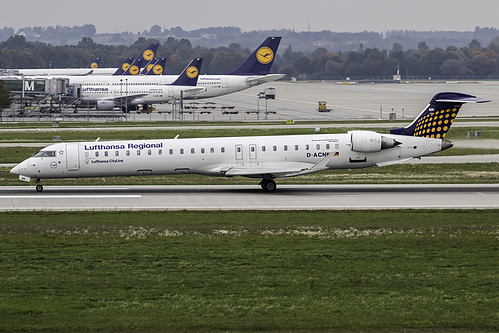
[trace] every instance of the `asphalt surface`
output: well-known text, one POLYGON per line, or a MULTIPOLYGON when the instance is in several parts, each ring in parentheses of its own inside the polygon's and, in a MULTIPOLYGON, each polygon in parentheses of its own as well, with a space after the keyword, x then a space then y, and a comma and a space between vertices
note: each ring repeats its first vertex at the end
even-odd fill
POLYGON ((499 184, 435 185, 397 185, 280 185, 276 191, 271 193, 264 192, 258 185, 251 186, 245 185, 216 186, 212 185, 194 186, 87 186, 83 187, 73 186, 46 186, 43 192, 37 193, 33 186, 0 186, 0 211, 33 211, 134 210, 247 210, 261 209, 268 210, 327 209, 339 210, 348 209, 362 210, 371 209, 447 209, 451 208, 470 209, 482 209, 499 208, 499 184))

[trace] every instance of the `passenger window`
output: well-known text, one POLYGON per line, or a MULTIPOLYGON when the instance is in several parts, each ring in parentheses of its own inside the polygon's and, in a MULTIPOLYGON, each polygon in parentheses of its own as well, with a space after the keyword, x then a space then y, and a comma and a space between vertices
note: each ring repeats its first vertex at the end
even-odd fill
POLYGON ((298 145, 296 145, 294 146, 296 151, 299 149, 298 145))
POLYGON ((184 154, 184 150, 182 147, 180 150, 180 154, 184 154))
POLYGON ((273 151, 277 151, 277 146, 274 145, 273 147, 273 151))
POLYGON ((194 154, 195 153, 195 149, 193 148, 191 148, 191 154, 194 154))
POLYGON ((317 144, 316 146, 316 150, 320 150, 320 144, 317 144))
POLYGON ((288 150, 288 146, 286 145, 284 145, 284 151, 287 151, 288 150))
POLYGON ((215 151, 214 147, 211 147, 210 149, 210 153, 214 153, 215 151))
POLYGON ((137 156, 140 156, 141 152, 140 150, 137 150, 137 156))
POLYGON ((326 149, 329 150, 330 148, 330 144, 326 144, 326 149))
POLYGON ((89 152, 85 152, 85 157, 89 158, 87 157, 89 157, 89 152))
POLYGON ((158 151, 158 155, 162 155, 162 149, 159 149, 158 151))
POLYGON ((225 153, 225 147, 221 147, 221 153, 225 153))
POLYGON ((115 151, 115 156, 119 156, 119 151, 115 151))
POLYGON ((205 148, 201 148, 201 153, 204 154, 205 152, 205 148))
POLYGON ((169 154, 172 155, 173 153, 173 149, 169 149, 169 154))
POLYGON ((104 154, 105 157, 109 156, 108 155, 108 151, 105 151, 104 154))
POLYGON ((335 149, 339 149, 339 145, 337 142, 335 145, 335 149))
POLYGON ((97 150, 95 153, 95 157, 99 157, 99 153, 97 150))
POLYGON ((266 150, 266 146, 262 146, 262 151, 265 152, 266 150))
POLYGON ((305 146, 305 150, 307 150, 307 152, 310 148, 310 147, 307 143, 305 146))
POLYGON ((126 156, 130 156, 130 152, 128 149, 126 152, 126 156))
POLYGON ((150 150, 148 150, 148 155, 151 155, 152 153, 152 151, 150 150))

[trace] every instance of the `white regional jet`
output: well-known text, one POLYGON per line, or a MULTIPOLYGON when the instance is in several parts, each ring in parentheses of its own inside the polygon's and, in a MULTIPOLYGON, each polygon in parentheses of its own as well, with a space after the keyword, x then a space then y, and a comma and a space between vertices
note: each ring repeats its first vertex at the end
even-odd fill
POLYGON ((264 190, 270 192, 276 189, 275 178, 298 176, 323 170, 362 168, 394 164, 443 150, 452 147, 452 142, 444 138, 463 103, 472 102, 476 103, 489 102, 470 95, 460 93, 445 92, 434 95, 429 104, 411 124, 403 128, 392 129, 389 134, 380 134, 375 132, 355 130, 344 134, 325 134, 274 136, 230 137, 190 139, 167 139, 99 142, 60 143, 48 146, 11 169, 11 173, 18 175, 21 180, 28 181, 34 177, 38 193, 43 190, 41 179, 122 176, 183 174, 187 173, 225 177, 241 176, 262 179, 260 184, 264 190))

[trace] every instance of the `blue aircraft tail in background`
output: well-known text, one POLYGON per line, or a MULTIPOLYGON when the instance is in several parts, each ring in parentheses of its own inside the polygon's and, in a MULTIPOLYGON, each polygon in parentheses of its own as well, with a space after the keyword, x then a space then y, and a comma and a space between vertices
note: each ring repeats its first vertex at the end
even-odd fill
POLYGON ((150 43, 134 61, 133 58, 128 58, 122 65, 113 75, 136 75, 140 73, 141 65, 145 64, 155 58, 156 53, 160 43, 150 43), (131 68, 133 64, 134 68, 131 68))
POLYGON ((128 59, 123 62, 121 66, 117 69, 115 73, 112 74, 114 75, 122 75, 130 66, 134 59, 133 57, 129 57, 128 59))
POLYGON ((143 74, 148 75, 162 75, 163 73, 167 58, 161 58, 157 59, 151 67, 150 65, 148 70, 146 65, 146 68, 144 69, 145 73, 143 74), (146 70, 147 68, 147 72, 146 70))
POLYGON ((237 69, 227 74, 230 75, 266 75, 270 72, 281 38, 282 37, 269 37, 237 68, 237 69))
POLYGON ((143 61, 143 59, 141 58, 136 58, 125 71, 122 75, 137 75, 141 72, 140 71, 143 61))
POLYGON ((89 62, 89 65, 88 63, 87 68, 98 68, 99 66, 100 59, 101 58, 97 57, 96 58, 89 62))
POLYGON ((411 124, 405 127, 390 130, 390 134, 434 138, 444 138, 457 115, 463 103, 480 103, 489 102, 488 100, 484 100, 471 95, 453 92, 442 92, 436 94, 430 101, 428 105, 411 124))
POLYGON ((197 84, 199 74, 201 67, 202 62, 203 58, 194 58, 187 66, 184 70, 179 76, 171 85, 190 86, 196 86, 197 84))

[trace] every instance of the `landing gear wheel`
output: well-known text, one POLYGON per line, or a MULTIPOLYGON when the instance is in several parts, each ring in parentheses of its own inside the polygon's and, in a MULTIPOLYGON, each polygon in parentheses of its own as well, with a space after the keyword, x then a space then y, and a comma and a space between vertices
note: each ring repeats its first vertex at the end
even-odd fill
POLYGON ((39 184, 37 185, 36 186, 36 191, 38 192, 42 192, 43 190, 43 186, 39 184))
POLYGON ((276 190, 276 184, 274 180, 270 179, 263 179, 260 184, 262 188, 263 189, 267 192, 272 192, 276 190))

